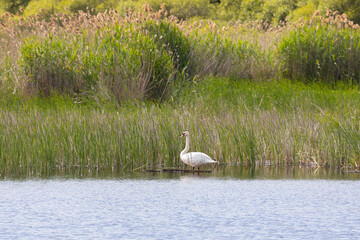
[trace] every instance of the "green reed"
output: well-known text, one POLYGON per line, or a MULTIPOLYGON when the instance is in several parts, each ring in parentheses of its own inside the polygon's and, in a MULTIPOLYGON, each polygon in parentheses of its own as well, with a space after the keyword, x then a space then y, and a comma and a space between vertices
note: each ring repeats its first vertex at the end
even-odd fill
POLYGON ((89 12, 81 12, 72 15, 56 13, 43 19, 41 15, 31 16, 25 19, 7 14, 2 16, 0 32, 1 37, 0 46, 0 91, 16 92, 21 95, 44 96, 63 94, 73 96, 98 98, 98 95, 107 94, 121 102, 129 99, 165 101, 169 99, 185 85, 201 78, 211 76, 260 81, 285 77, 306 82, 319 81, 330 83, 341 81, 349 81, 358 82, 360 74, 358 64, 360 56, 359 26, 350 21, 346 16, 329 12, 326 19, 315 14, 309 21, 273 26, 263 23, 228 23, 220 27, 210 20, 187 23, 179 20, 164 9, 154 12, 145 6, 143 11, 130 11, 123 16, 114 11, 110 11, 93 15, 89 12))
POLYGON ((327 82, 343 80, 351 80, 359 82, 360 78, 360 73, 359 66, 356 59, 360 56, 360 36, 359 32, 348 28, 340 29, 335 28, 328 25, 322 26, 319 24, 318 26, 304 27, 294 30, 290 34, 289 38, 284 38, 279 47, 279 52, 282 60, 283 70, 286 76, 295 79, 311 80, 316 79, 327 82))
POLYGON ((332 16, 316 25, 310 23, 303 25, 281 27, 275 30, 265 30, 263 25, 230 24, 219 30, 212 21, 201 21, 191 24, 180 22, 173 15, 166 17, 164 12, 136 12, 121 16, 113 11, 95 15, 80 13, 76 15, 56 14, 45 21, 35 17, 19 20, 9 16, 2 18, 1 34, 5 36, 0 42, 0 88, 0 169, 8 173, 23 168, 25 172, 78 167, 130 170, 164 167, 184 167, 178 157, 185 144, 179 137, 182 131, 188 130, 192 137, 191 150, 205 152, 223 164, 272 165, 289 164, 319 166, 359 166, 359 107, 360 99, 357 87, 344 84, 342 80, 358 81, 358 28, 346 26, 348 20, 332 16), (317 83, 308 84, 279 80, 283 76, 310 83, 315 79, 317 83))
POLYGON ((0 122, 1 141, 0 150, 0 169, 10 172, 20 169, 27 171, 45 171, 46 169, 79 167, 98 168, 116 168, 124 171, 168 167, 185 167, 178 157, 185 144, 180 137, 181 131, 188 130, 192 135, 191 151, 204 151, 222 164, 259 165, 294 165, 331 166, 358 165, 360 148, 358 144, 360 138, 357 108, 360 100, 357 88, 337 86, 333 89, 325 88, 315 85, 310 86, 285 82, 256 84, 249 82, 236 82, 225 79, 209 79, 195 88, 185 89, 176 101, 162 105, 138 103, 130 103, 115 107, 95 107, 90 104, 74 103, 72 98, 54 97, 51 103, 44 99, 34 100, 15 100, 12 104, 2 106, 0 122), (221 90, 220 85, 228 86, 221 90))

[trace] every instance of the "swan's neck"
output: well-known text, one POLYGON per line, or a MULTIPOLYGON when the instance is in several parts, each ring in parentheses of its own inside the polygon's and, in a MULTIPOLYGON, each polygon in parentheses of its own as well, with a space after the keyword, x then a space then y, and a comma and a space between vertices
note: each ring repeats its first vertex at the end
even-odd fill
POLYGON ((181 155, 186 154, 188 152, 190 143, 190 136, 186 136, 186 144, 184 149, 181 153, 181 155))

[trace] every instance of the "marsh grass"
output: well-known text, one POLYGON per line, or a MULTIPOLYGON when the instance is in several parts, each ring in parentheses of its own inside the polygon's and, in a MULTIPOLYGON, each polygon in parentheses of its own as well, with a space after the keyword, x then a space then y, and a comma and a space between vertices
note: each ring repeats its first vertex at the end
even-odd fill
POLYGON ((312 166, 359 166, 359 136, 358 108, 360 99, 357 89, 349 87, 344 88, 340 86, 329 89, 314 85, 293 84, 287 81, 258 84, 247 82, 234 82, 230 80, 213 78, 197 86, 195 91, 188 89, 176 102, 159 105, 155 104, 131 103, 115 107, 96 107, 85 104, 74 104, 72 98, 53 97, 51 101, 42 99, 27 101, 13 99, 13 104, 1 106, 1 123, 0 168, 3 172, 22 171, 47 171, 47 169, 70 169, 74 167, 82 167, 94 169, 111 168, 122 171, 167 168, 186 168, 178 157, 185 144, 179 136, 183 130, 188 130, 192 136, 191 150, 205 152, 219 161, 220 165, 289 165, 312 166), (225 91, 219 91, 218 85, 225 83, 232 85, 225 91))
POLYGON ((46 172, 50 169, 89 168, 113 168, 121 171, 168 167, 186 167, 179 161, 179 154, 185 145, 178 136, 186 129, 192 134, 191 150, 205 152, 223 164, 244 165, 359 166, 359 94, 356 86, 342 82, 358 83, 358 26, 348 22, 346 16, 330 15, 325 20, 316 15, 308 23, 286 24, 275 27, 263 24, 230 23, 220 28, 212 21, 182 22, 162 8, 159 12, 154 12, 145 5, 142 12, 128 11, 124 16, 111 11, 93 15, 86 11, 75 15, 56 14, 45 17, 33 16, 25 19, 7 14, 1 17, 0 62, 0 108, 0 169, 4 172, 15 172, 22 168, 24 172, 46 172), (299 80, 295 81, 278 80, 283 76, 299 80), (318 37, 324 41, 312 41, 318 37))
POLYGON ((286 76, 295 79, 311 80, 316 79, 327 82, 331 82, 341 80, 351 80, 359 82, 360 78, 359 65, 354 60, 360 56, 360 50, 359 46, 360 38, 359 32, 348 29, 334 29, 328 26, 320 27, 304 27, 300 30, 292 31, 289 37, 284 39, 279 48, 279 53, 283 58, 283 70, 286 76))
POLYGON ((90 11, 73 14, 56 13, 45 17, 41 14, 24 18, 6 13, 1 17, 0 42, 2 59, 0 61, 1 74, 0 87, 26 95, 43 95, 47 96, 53 92, 72 96, 93 97, 98 98, 105 90, 120 102, 128 99, 161 101, 171 98, 174 92, 185 84, 207 76, 228 77, 235 79, 251 79, 255 81, 285 77, 307 82, 316 81, 332 82, 343 81, 359 81, 359 27, 345 16, 330 12, 325 19, 316 13, 308 22, 284 23, 274 26, 261 22, 248 23, 230 22, 221 26, 209 20, 204 20, 189 22, 180 21, 173 15, 168 13, 164 5, 158 12, 153 12, 148 5, 144 5, 143 11, 128 11, 123 16, 112 10, 94 15, 90 11))

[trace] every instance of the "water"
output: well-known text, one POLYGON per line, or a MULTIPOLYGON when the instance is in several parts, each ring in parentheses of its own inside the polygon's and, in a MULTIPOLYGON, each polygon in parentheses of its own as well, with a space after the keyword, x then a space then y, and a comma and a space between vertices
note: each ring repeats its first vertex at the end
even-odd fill
POLYGON ((220 176, 220 172, 208 174, 170 174, 148 173, 118 177, 88 178, 57 176, 50 178, 31 178, 19 180, 0 180, 0 239, 360 239, 360 183, 358 174, 350 175, 342 173, 342 177, 327 174, 321 178, 315 173, 310 177, 299 179, 289 177, 278 179, 269 179, 262 175, 242 177, 220 176))

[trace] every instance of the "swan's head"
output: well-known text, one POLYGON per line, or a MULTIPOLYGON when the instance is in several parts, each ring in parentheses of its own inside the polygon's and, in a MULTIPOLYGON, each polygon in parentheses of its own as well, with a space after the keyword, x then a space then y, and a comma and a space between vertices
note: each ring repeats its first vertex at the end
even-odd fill
POLYGON ((181 136, 181 137, 185 137, 189 136, 189 132, 187 131, 186 131, 182 133, 181 136))

